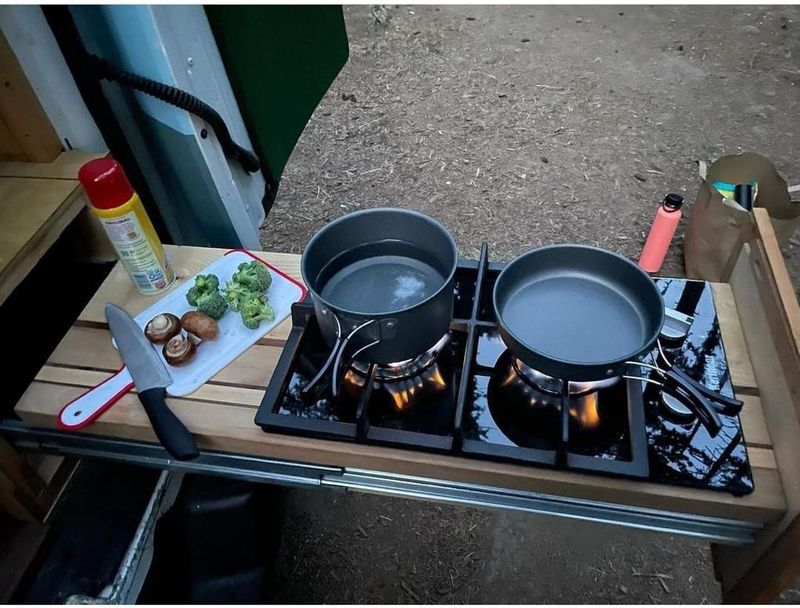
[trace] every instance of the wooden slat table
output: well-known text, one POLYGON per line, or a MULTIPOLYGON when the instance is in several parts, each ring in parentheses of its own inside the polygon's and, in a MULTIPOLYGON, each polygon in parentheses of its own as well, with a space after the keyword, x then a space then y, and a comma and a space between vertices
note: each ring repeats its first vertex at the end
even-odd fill
MULTIPOLYGON (((192 395, 168 400, 172 409, 195 435, 202 449, 329 466, 355 468, 583 499, 762 524, 779 520, 787 508, 754 376, 747 353, 732 294, 726 285, 714 285, 714 292, 735 388, 746 403, 742 418, 755 480, 755 492, 739 499, 726 493, 661 485, 647 482, 599 477, 578 473, 405 450, 267 433, 255 426, 253 418, 291 327, 288 319, 192 395)), ((103 310, 107 302, 117 303, 135 315, 153 301, 138 294, 122 268, 117 265, 16 406, 16 413, 30 426, 56 428, 56 415, 63 405, 119 368, 121 361, 111 342, 103 310)), ((148 420, 135 394, 128 394, 84 431, 108 437, 156 441, 148 420)), ((180 281, 191 276, 225 251, 171 246, 167 249, 180 281)), ((279 253, 262 253, 264 259, 299 279, 299 256, 279 253)))

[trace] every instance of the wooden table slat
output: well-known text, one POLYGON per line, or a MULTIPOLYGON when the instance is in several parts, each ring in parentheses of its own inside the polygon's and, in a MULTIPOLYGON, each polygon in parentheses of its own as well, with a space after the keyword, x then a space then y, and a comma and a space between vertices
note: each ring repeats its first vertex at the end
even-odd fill
MULTIPOLYGON (((246 406, 257 408, 263 396, 263 389, 258 389, 226 385, 208 382, 190 395, 178 398, 169 398, 193 401, 202 401, 215 402, 237 406, 246 406)), ((77 387, 86 390, 97 385, 107 379, 108 373, 92 370, 74 369, 51 366, 44 366, 37 374, 36 381, 77 387)), ((135 387, 131 392, 136 394, 135 387)))
POLYGON ((712 283, 712 291, 720 325, 723 343, 733 382, 735 387, 757 388, 757 384, 749 356, 744 336, 741 327, 734 297, 730 285, 718 283, 712 283))

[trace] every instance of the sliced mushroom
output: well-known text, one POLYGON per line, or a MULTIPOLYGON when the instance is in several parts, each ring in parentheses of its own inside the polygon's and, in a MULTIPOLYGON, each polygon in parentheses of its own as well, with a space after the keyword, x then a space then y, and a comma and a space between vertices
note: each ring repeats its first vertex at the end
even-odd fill
POLYGON ((188 332, 202 340, 212 340, 217 338, 219 333, 219 327, 217 321, 208 315, 198 311, 189 311, 182 316, 180 320, 182 327, 188 332))
POLYGON ((181 328, 181 321, 177 316, 171 313, 161 313, 152 318, 147 324, 144 331, 147 338, 154 343, 165 343, 180 332, 181 328))
POLYGON ((191 361, 195 355, 196 349, 196 344, 188 337, 180 334, 171 338, 163 347, 162 352, 167 363, 174 366, 181 366, 191 361))

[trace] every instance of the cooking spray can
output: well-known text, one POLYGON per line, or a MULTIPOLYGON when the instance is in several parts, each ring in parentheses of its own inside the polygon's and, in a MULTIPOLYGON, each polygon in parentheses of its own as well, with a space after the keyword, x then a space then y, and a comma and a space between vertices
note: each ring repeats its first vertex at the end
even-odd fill
POLYGON ((79 179, 87 194, 91 208, 103 227, 124 266, 139 292, 145 295, 157 294, 171 285, 176 276, 169 264, 163 247, 137 193, 133 190, 120 164, 112 158, 105 157, 90 161, 82 166, 79 172, 79 179))

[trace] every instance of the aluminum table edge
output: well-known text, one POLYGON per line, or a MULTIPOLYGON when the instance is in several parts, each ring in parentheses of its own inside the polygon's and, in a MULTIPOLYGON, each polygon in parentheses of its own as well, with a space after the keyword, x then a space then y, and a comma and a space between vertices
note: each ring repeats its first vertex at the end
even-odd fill
POLYGON ((358 491, 491 508, 501 508, 543 515, 548 515, 701 538, 722 544, 744 544, 752 542, 755 534, 764 527, 758 523, 690 514, 560 496, 382 472, 311 464, 204 450, 197 459, 190 461, 176 461, 158 444, 47 429, 32 428, 18 421, 2 420, 0 429, 17 447, 73 456, 102 458, 168 470, 222 476, 235 479, 300 487, 323 486, 333 489, 358 491))

